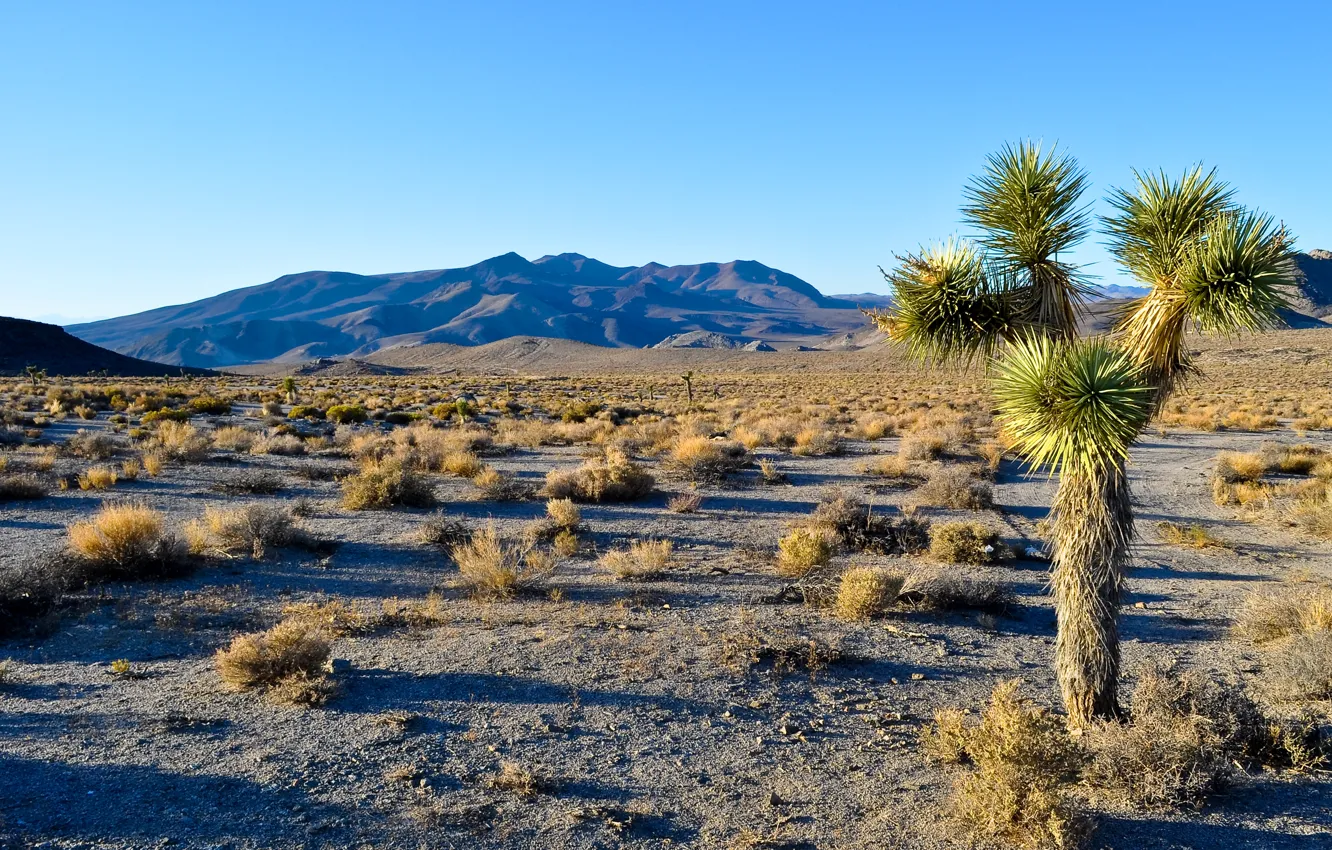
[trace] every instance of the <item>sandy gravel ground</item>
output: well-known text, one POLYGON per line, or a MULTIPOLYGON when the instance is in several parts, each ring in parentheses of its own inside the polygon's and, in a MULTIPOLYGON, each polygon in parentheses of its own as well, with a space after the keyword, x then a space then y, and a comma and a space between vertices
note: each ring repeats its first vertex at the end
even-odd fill
MULTIPOLYGON (((207 488, 244 467, 273 469, 286 477, 279 503, 305 495, 319 506, 305 526, 342 545, 328 558, 296 550, 210 565, 185 580, 95 589, 40 635, 0 643, 0 658, 13 659, 13 681, 0 689, 0 847, 120 848, 693 847, 941 848, 955 846, 938 822, 950 775, 924 761, 915 745, 917 728, 941 705, 979 706, 997 681, 1017 675, 1040 700, 1057 701, 1050 668, 1054 631, 1044 563, 1024 560, 996 569, 1021 601, 993 630, 974 615, 903 611, 860 625, 845 625, 810 607, 760 601, 783 586, 767 556, 788 523, 809 514, 825 486, 842 485, 889 511, 907 491, 874 490, 856 470, 870 452, 895 452, 896 440, 883 440, 832 458, 778 458, 790 486, 763 487, 750 472, 726 488, 705 487, 701 512, 675 515, 664 508, 669 495, 689 485, 663 480, 663 492, 642 503, 585 507, 586 537, 600 551, 632 536, 674 539, 681 564, 662 582, 614 583, 587 558, 562 561, 551 583, 563 595, 484 605, 449 588, 455 570, 443 554, 410 541, 427 511, 347 512, 337 505, 337 485, 291 475, 297 465, 347 466, 335 458, 244 457, 182 467, 116 489, 185 520, 228 498, 207 488), (338 598, 377 611, 386 597, 420 599, 441 588, 447 621, 431 628, 397 627, 341 638, 334 647, 339 694, 320 710, 283 707, 220 687, 211 656, 237 633, 271 626, 287 603, 338 598), (727 664, 727 647, 753 634, 772 642, 811 638, 840 647, 844 659, 812 672, 727 664), (532 797, 492 788, 489 781, 505 761, 522 765, 543 781, 532 797), (109 663, 128 658, 133 676, 112 676, 109 663)), ((1260 657, 1226 632, 1239 599, 1260 584, 1303 574, 1332 580, 1332 550, 1290 528, 1245 523, 1211 502, 1207 474, 1217 450, 1254 448, 1272 436, 1220 433, 1144 438, 1132 466, 1142 542, 1123 620, 1126 669, 1163 657, 1237 677, 1255 676, 1260 657), (1156 543, 1155 524, 1162 519, 1205 523, 1234 549, 1189 551, 1156 543)), ((1198 813, 1105 815, 1094 846, 1122 848, 1332 848, 1332 781, 1254 776, 1198 813)), ((0 566, 63 545, 65 524, 93 512, 103 497, 73 491, 35 503, 0 505, 0 566)), ((1001 511, 978 513, 1014 543, 1033 538, 1054 486, 1005 466, 994 492, 1001 511)), ((543 504, 476 502, 464 481, 438 479, 446 512, 478 526, 491 518, 507 533, 541 513, 543 504)), ((579 463, 577 448, 513 452, 490 462, 536 482, 552 467, 579 463)), ((857 554, 859 564, 893 560, 857 554)))

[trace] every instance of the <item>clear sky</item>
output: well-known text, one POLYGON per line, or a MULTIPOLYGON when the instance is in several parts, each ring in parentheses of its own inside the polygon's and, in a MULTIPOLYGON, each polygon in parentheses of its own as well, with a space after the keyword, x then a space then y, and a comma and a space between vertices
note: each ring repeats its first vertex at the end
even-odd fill
MULTIPOLYGON (((373 273, 459 266, 512 250, 529 257, 574 250, 619 265, 753 259, 792 272, 827 292, 884 291, 876 265, 957 228, 961 185, 1001 143, 1027 137, 1065 145, 1091 172, 1097 196, 1130 179, 1130 169, 1215 164, 1246 202, 1282 217, 1305 247, 1332 247, 1332 12, 1328 3, 1131 2, 1083 3, 689 2, 238 2, 0 2, 0 315, 86 317, 117 315, 190 300, 311 268, 373 273)), ((1077 253, 1106 282, 1124 283, 1095 243, 1077 253)))

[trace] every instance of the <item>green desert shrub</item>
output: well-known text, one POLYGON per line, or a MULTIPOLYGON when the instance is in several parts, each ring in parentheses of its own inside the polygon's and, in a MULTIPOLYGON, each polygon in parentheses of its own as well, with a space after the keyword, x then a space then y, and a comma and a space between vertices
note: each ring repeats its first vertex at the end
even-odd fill
POLYGON ((358 405, 332 405, 326 412, 327 419, 339 424, 365 423, 368 419, 368 415, 365 409, 358 405))
POLYGON ((344 478, 341 483, 343 506, 351 510, 385 510, 399 505, 417 508, 433 507, 436 503, 434 488, 427 479, 408 467, 399 458, 388 458, 381 461, 367 463, 357 472, 344 478))

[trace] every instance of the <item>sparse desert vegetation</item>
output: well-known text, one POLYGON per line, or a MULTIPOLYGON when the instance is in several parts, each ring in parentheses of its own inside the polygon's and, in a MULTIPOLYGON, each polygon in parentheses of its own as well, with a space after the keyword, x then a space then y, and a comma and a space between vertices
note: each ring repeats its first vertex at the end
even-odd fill
MULTIPOLYGON (((1207 371, 1171 403, 1214 407, 1217 428, 1174 425, 1133 452, 1129 466, 1143 547, 1128 574, 1123 719, 1070 736, 1052 670, 1055 615, 1047 585, 1052 481, 1008 461, 981 375, 897 365, 847 370, 851 357, 895 357, 891 350, 847 353, 823 371, 746 373, 703 395, 706 368, 696 367, 693 404, 675 375, 611 370, 551 377, 475 374, 301 378, 297 418, 278 376, 58 383, 66 420, 28 424, 50 414, 46 388, 0 381, 13 436, 0 445, 0 520, 10 545, 0 556, 0 608, 7 633, 3 711, 33 718, 7 750, 40 785, 42 765, 95 755, 101 764, 209 762, 227 781, 279 776, 281 805, 304 807, 333 841, 351 845, 365 817, 340 803, 343 793, 369 795, 375 827, 404 843, 487 810, 481 847, 550 828, 572 847, 607 841, 740 846, 780 842, 945 848, 969 839, 1013 846, 1117 846, 1141 827, 1189 841, 1196 826, 1224 835, 1250 800, 1265 801, 1254 828, 1278 839, 1316 819, 1326 779, 1330 662, 1326 597, 1332 564, 1322 532, 1332 433, 1312 427, 1318 389, 1278 402, 1280 365, 1265 368, 1199 340, 1207 371), (70 717, 123 717, 121 699, 154 731, 142 733, 130 760, 113 738, 63 738, 70 717), (1227 406, 1274 410, 1276 427, 1243 431, 1227 406), (318 784, 335 739, 340 791, 318 784), (607 763, 628 766, 623 786, 598 787, 607 763), (200 413, 189 401, 196 397, 228 400, 228 413, 200 413), (868 808, 845 797, 848 776, 876 803, 868 808), (1148 672, 1164 656, 1183 658, 1180 671, 1148 672), (310 716, 329 736, 291 733, 310 716), (445 723, 447 747, 427 744, 445 723)), ((281 818, 262 828, 268 844, 281 844, 291 826, 281 818)), ((175 810, 213 824, 191 798, 176 798, 175 810)), ((139 779, 157 800, 174 773, 139 779)), ((231 818, 244 816, 242 803, 220 803, 231 818)))

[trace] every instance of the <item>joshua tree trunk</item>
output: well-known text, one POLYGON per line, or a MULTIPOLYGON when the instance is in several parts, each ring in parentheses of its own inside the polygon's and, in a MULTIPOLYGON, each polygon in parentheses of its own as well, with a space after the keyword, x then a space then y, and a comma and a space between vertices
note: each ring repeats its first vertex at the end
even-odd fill
POLYGON ((1110 719, 1122 716, 1116 692, 1120 663, 1118 617, 1125 569, 1128 561, 1133 519, 1127 475, 1122 461, 1096 474, 1064 472, 1053 505, 1054 566, 1052 583, 1058 624, 1055 667, 1071 726, 1086 726, 1094 718, 1110 719))

